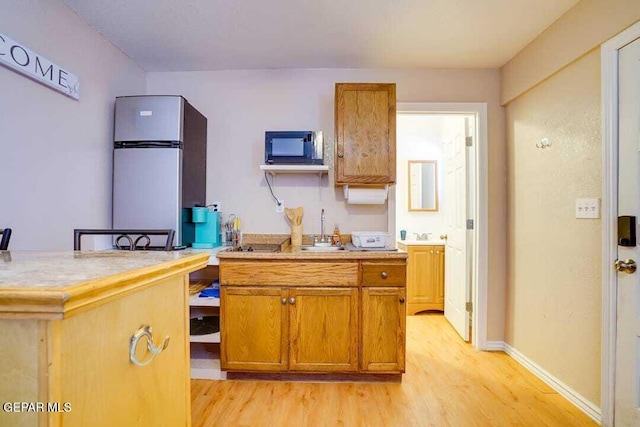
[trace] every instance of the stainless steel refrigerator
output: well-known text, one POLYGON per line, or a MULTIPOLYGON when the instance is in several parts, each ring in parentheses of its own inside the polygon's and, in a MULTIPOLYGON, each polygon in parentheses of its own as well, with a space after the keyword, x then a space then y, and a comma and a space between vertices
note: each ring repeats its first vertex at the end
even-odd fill
MULTIPOLYGON (((113 163, 113 229, 175 229, 175 246, 189 245, 194 239, 193 225, 190 221, 190 207, 206 205, 206 147, 207 119, 181 96, 130 96, 116 98, 113 163)), ((158 241, 152 240, 152 245, 163 245, 158 241)))

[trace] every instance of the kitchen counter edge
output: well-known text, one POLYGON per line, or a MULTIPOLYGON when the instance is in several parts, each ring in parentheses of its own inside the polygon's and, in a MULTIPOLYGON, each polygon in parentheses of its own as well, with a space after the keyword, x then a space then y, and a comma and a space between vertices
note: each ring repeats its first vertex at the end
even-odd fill
POLYGON ((205 267, 209 260, 209 253, 191 253, 141 267, 128 269, 115 273, 79 281, 62 286, 14 286, 4 287, 0 283, 0 319, 62 319, 83 312, 110 301, 150 287, 162 280, 181 275, 185 275, 205 267))
POLYGON ((349 250, 330 252, 306 252, 298 251, 293 248, 288 248, 280 252, 235 252, 231 251, 225 252, 218 252, 216 255, 219 260, 232 260, 236 259, 249 260, 303 260, 307 261, 312 260, 350 260, 373 259, 406 259, 409 255, 402 250, 394 251, 349 251, 349 250))

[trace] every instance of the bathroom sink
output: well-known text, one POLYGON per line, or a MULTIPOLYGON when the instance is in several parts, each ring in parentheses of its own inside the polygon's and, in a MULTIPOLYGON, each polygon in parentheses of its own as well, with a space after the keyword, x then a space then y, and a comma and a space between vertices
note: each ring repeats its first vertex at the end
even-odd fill
POLYGON ((341 246, 340 247, 334 246, 302 246, 297 250, 301 251, 318 252, 332 252, 345 250, 345 248, 341 246))

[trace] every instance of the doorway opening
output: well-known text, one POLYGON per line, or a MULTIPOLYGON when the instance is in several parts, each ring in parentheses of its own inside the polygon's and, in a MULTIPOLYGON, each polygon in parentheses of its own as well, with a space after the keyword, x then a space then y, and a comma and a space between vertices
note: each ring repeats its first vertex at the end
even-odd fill
POLYGON ((486 350, 487 306, 486 278, 487 267, 486 126, 486 104, 467 104, 399 103, 397 110, 396 164, 397 182, 389 196, 389 228, 399 247, 408 251, 410 256, 407 281, 407 314, 426 313, 442 313, 464 341, 471 341, 475 348, 486 350))

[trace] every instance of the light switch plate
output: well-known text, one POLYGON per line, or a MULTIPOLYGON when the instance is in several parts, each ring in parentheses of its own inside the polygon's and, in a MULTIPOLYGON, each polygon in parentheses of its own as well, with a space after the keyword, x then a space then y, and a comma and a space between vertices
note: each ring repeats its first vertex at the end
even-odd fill
POLYGON ((581 198, 576 200, 575 209, 575 217, 579 219, 595 219, 600 218, 600 198, 581 198))

